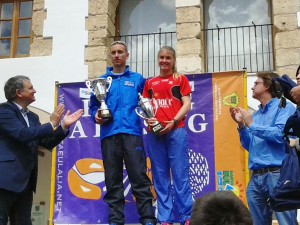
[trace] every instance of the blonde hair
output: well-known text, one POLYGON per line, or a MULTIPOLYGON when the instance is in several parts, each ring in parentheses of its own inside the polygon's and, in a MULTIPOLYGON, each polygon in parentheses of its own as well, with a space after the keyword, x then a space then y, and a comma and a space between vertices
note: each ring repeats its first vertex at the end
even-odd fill
POLYGON ((169 51, 167 52, 171 53, 172 56, 174 60, 174 64, 172 69, 173 71, 173 78, 176 79, 180 77, 180 76, 177 71, 176 64, 176 52, 174 48, 170 46, 163 46, 163 48, 162 46, 158 52, 158 58, 160 54, 163 51, 169 51))

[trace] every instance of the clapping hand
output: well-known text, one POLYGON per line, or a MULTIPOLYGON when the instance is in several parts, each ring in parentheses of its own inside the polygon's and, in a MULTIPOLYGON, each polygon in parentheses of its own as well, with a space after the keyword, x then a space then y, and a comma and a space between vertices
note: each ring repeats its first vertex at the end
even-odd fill
POLYGON ((59 104, 54 110, 55 111, 51 114, 50 119, 50 123, 54 126, 52 127, 56 127, 58 126, 60 122, 62 117, 65 110, 65 106, 63 104, 59 104))
POLYGON ((83 109, 78 109, 78 110, 71 114, 70 115, 70 110, 67 110, 67 111, 64 117, 63 116, 62 127, 65 129, 69 129, 71 125, 75 123, 83 114, 83 109))
POLYGON ((240 108, 239 107, 240 111, 240 112, 243 118, 244 122, 244 123, 247 127, 251 127, 250 126, 253 122, 252 116, 251 115, 247 110, 240 108))
POLYGON ((238 108, 230 107, 230 114, 232 118, 237 124, 242 125, 244 124, 242 113, 241 114, 240 108, 238 108))
POLYGON ((300 85, 297 86, 291 89, 290 93, 297 105, 300 105, 300 85))
POLYGON ((242 128, 246 125, 248 128, 253 122, 253 120, 251 115, 248 111, 244 109, 239 107, 237 108, 231 107, 230 110, 230 114, 233 120, 238 124, 240 128, 242 128))

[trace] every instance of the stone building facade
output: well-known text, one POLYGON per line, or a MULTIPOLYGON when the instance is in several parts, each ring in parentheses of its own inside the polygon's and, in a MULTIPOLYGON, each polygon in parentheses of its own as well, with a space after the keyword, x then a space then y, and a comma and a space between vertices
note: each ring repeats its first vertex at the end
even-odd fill
POLYGON ((275 64, 275 71, 281 74, 288 74, 291 76, 295 76, 296 70, 300 63, 300 32, 299 23, 300 17, 297 21, 297 14, 300 10, 300 1, 296 0, 287 1, 289 0, 282 0, 278 1, 276 0, 272 0, 273 21, 274 27, 273 40, 275 64))
MULTIPOLYGON (((176 0, 176 24, 177 44, 176 48, 177 54, 177 61, 178 71, 185 73, 200 73, 205 72, 204 66, 205 60, 205 44, 202 31, 204 27, 203 4, 203 0, 192 0, 188 1, 182 0, 176 0)), ((88 67, 88 78, 95 78, 99 71, 103 71, 107 66, 111 64, 108 59, 108 49, 109 43, 113 40, 110 37, 118 35, 118 16, 117 12, 119 0, 90 0, 88 7, 88 15, 86 19, 86 29, 88 33, 88 43, 85 49, 85 63, 88 67)), ((297 67, 300 63, 300 31, 298 26, 297 13, 300 9, 299 0, 279 1, 275 0, 271 2, 273 29, 273 37, 274 65, 275 71, 280 74, 284 73, 294 75, 297 67)), ((43 22, 47 16, 47 12, 44 7, 45 0, 35 0, 33 8, 34 9, 32 30, 34 35, 30 51, 30 56, 40 56, 51 55, 53 38, 43 37, 43 22)))
MULTIPOLYGON (((120 0, 79 0, 85 3, 75 3, 78 4, 87 4, 87 10, 84 27, 87 38, 84 48, 83 64, 87 67, 86 72, 74 79, 91 79, 95 78, 99 75, 99 71, 104 71, 107 66, 111 65, 109 58, 109 45, 113 41, 111 37, 118 35, 119 22, 118 7, 120 0)), ((177 42, 176 46, 178 71, 186 74, 205 73, 205 41, 203 37, 204 19, 203 0, 176 0, 176 26, 177 42)), ((273 31, 274 70, 280 74, 288 74, 293 78, 296 70, 300 63, 300 40, 299 17, 297 20, 297 14, 300 10, 299 0, 271 0, 273 31)), ((26 60, 36 64, 45 59, 50 61, 50 57, 54 55, 54 48, 56 37, 45 35, 45 23, 49 16, 47 11, 51 1, 55 2, 58 0, 33 0, 33 6, 32 29, 33 37, 30 49, 30 59, 10 59, 0 60, 0 67, 3 75, 0 79, 0 83, 5 80, 3 76, 8 75, 12 68, 24 65, 26 60)), ((50 172, 51 153, 46 152, 44 157, 40 160, 40 171, 38 192, 33 201, 37 204, 42 204, 45 206, 44 213, 44 224, 39 225, 46 225, 49 217, 49 206, 50 184, 51 170, 50 172)), ((38 105, 34 110, 41 115, 42 122, 48 122, 50 114, 48 108, 45 111, 43 106, 38 105)), ((65 3, 56 3, 72 8, 73 0, 67 1, 69 6, 65 3)), ((66 76, 63 72, 59 79, 66 76)), ((33 69, 27 71, 34 73, 33 69)), ((68 81, 72 78, 64 80, 68 81)))

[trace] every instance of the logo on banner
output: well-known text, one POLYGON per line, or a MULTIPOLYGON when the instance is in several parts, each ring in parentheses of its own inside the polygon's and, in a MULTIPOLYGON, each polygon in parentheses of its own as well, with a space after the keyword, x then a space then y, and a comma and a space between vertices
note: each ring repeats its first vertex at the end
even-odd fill
POLYGON ((217 178, 217 190, 222 190, 231 191, 238 197, 242 200, 243 200, 244 191, 243 189, 243 185, 237 180, 234 184, 234 171, 218 171, 216 172, 217 178))
POLYGON ((79 88, 79 96, 80 98, 89 99, 90 97, 90 92, 88 88, 79 88))
MULTIPOLYGON (((104 171, 103 160, 92 158, 85 158, 77 161, 72 168, 68 171, 68 185, 70 190, 73 195, 81 199, 92 200, 97 200, 101 199, 106 191, 104 171)), ((124 177, 123 182, 125 187, 124 196, 128 196, 129 191, 131 188, 125 166, 124 165, 123 172, 124 177)), ((152 176, 150 159, 147 157, 147 175, 152 182, 152 176)), ((151 191, 153 195, 155 202, 156 198, 156 194, 152 185, 151 187, 151 191)), ((132 201, 135 201, 134 197, 132 201)))
POLYGON ((104 176, 104 172, 103 161, 98 159, 88 158, 84 158, 86 159, 81 159, 77 161, 73 167, 69 170, 68 175, 68 182, 69 188, 72 194, 79 198, 83 199, 96 200, 100 199, 102 195, 102 189, 96 185, 98 184, 102 184, 105 180, 104 176))
POLYGON ((239 102, 239 97, 236 92, 233 93, 224 97, 223 99, 223 103, 225 106, 236 107, 238 106, 236 105, 238 105, 240 101, 239 102))

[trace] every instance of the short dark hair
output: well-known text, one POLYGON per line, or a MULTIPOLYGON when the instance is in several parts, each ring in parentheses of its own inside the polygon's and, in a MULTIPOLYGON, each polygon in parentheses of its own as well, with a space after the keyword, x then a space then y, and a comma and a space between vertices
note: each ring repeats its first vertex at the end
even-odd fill
POLYGON ((123 41, 118 40, 120 41, 115 41, 111 43, 111 46, 118 44, 120 44, 124 46, 127 53, 128 51, 127 44, 123 41))
POLYGON ((27 76, 21 75, 19 75, 9 78, 5 84, 4 89, 5 96, 8 101, 12 101, 16 99, 16 90, 18 90, 18 89, 22 91, 24 86, 23 87, 23 83, 26 79, 27 80, 31 81, 30 80, 27 76))
POLYGON ((231 191, 215 191, 207 194, 200 198, 195 201, 193 206, 192 213, 190 220, 190 225, 252 225, 253 223, 249 211, 242 201, 231 191))

